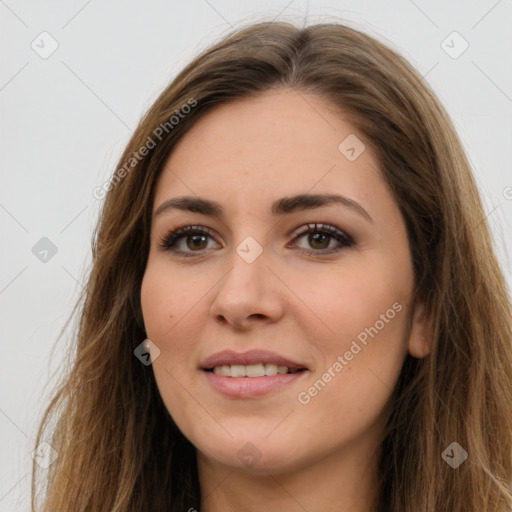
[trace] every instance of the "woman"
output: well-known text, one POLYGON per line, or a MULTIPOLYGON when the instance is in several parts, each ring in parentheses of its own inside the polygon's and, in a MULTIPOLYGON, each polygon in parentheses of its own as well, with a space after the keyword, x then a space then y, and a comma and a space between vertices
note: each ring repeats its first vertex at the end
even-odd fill
POLYGON ((110 184, 94 192, 106 198, 93 245, 93 266, 81 305, 75 362, 46 412, 36 444, 46 439, 59 454, 49 469, 47 495, 40 510, 192 511, 265 510, 437 512, 442 510, 507 512, 511 509, 512 367, 510 304, 471 169, 450 119, 424 80, 401 56, 369 36, 337 23, 298 28, 286 23, 262 23, 235 32, 196 58, 163 92, 136 128, 110 184), (58 422, 48 438, 45 434, 53 418, 58 422))

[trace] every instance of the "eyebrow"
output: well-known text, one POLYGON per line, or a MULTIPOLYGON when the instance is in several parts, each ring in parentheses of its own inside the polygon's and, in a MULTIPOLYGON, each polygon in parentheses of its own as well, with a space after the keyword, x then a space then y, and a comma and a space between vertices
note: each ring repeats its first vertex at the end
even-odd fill
MULTIPOLYGON (((295 196, 285 197, 273 202, 271 210, 272 214, 276 216, 280 216, 299 211, 313 209, 334 204, 338 204, 354 211, 371 223, 375 222, 365 209, 357 202, 347 197, 336 194, 300 194, 295 196)), ((194 196, 183 196, 166 200, 158 207, 155 213, 155 217, 163 213, 174 209, 222 218, 224 215, 224 209, 220 204, 214 201, 194 196)))

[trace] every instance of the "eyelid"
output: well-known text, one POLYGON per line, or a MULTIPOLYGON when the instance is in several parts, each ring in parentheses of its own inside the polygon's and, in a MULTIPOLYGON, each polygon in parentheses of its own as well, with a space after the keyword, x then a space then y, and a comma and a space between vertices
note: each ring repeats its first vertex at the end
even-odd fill
POLYGON ((337 242, 343 246, 320 250, 299 249, 304 253, 321 254, 327 255, 338 252, 343 248, 351 247, 355 244, 355 240, 351 235, 340 229, 330 224, 317 222, 313 223, 309 223, 298 228, 292 233, 293 239, 292 243, 297 241, 297 240, 310 233, 320 232, 326 234, 337 241, 337 242))
MULTIPOLYGON (((309 233, 320 232, 336 240, 340 246, 318 250, 312 249, 297 248, 299 251, 305 254, 312 254, 318 256, 332 254, 355 245, 353 237, 344 231, 330 224, 317 222, 302 225, 294 230, 289 236, 294 239, 290 242, 295 246, 298 239, 309 233)), ((177 241, 192 235, 202 235, 210 237, 218 244, 215 231, 202 225, 196 225, 184 224, 166 232, 164 236, 160 239, 158 246, 159 250, 170 252, 180 256, 200 256, 211 251, 206 249, 198 251, 181 251, 173 249, 177 241)))
MULTIPOLYGON (((201 225, 196 225, 184 224, 170 230, 167 230, 163 236, 161 237, 158 245, 160 250, 161 249, 164 251, 170 251, 170 248, 168 248, 170 238, 173 237, 173 244, 178 240, 186 237, 190 232, 190 235, 195 234, 203 234, 215 240, 215 232, 209 228, 201 225)), ((173 252, 179 252, 178 250, 173 252)))
POLYGON ((329 224, 317 222, 308 223, 301 226, 292 231, 291 236, 295 238, 314 230, 329 232, 329 233, 344 234, 348 237, 348 235, 341 230, 329 224))

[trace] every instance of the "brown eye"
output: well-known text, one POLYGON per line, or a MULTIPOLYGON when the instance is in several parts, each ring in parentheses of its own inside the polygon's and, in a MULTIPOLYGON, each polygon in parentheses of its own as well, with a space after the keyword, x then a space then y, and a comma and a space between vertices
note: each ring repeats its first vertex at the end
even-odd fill
POLYGON ((313 248, 318 249, 327 249, 331 238, 331 236, 321 233, 310 233, 308 236, 308 242, 313 248))
POLYGON ((296 235, 294 240, 297 241, 306 236, 307 234, 307 244, 311 248, 299 247, 300 250, 308 254, 317 254, 317 255, 334 253, 346 248, 353 246, 355 242, 350 236, 337 228, 333 226, 315 223, 307 225, 307 228, 296 235), (332 240, 336 241, 338 246, 330 246, 332 240))
MULTIPOLYGON (((320 255, 335 253, 354 245, 354 241, 351 236, 333 226, 315 223, 306 226, 306 229, 296 235, 295 234, 293 247, 297 245, 297 241, 307 236, 307 240, 308 248, 298 246, 299 251, 307 254, 320 255), (333 241, 338 243, 332 245, 333 241)), ((209 240, 215 241, 212 231, 207 228, 200 226, 187 226, 175 230, 169 233, 164 237, 160 241, 159 247, 164 251, 168 251, 180 256, 190 257, 199 256, 205 253, 209 249, 208 244, 209 240)))
POLYGON ((190 235, 186 237, 187 247, 193 249, 202 249, 206 247, 207 243, 207 236, 203 235, 190 235))
POLYGON ((210 229, 199 226, 188 226, 174 230, 161 239, 160 244, 160 248, 165 251, 169 251, 184 256, 194 256, 203 253, 208 247, 208 243, 209 239, 213 240, 213 239, 210 229))

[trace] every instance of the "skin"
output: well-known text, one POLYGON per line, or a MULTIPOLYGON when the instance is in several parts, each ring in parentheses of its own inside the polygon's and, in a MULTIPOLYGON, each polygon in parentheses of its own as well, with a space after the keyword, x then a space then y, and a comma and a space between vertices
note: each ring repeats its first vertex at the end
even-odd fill
POLYGON ((150 251, 140 294, 147 336, 161 352, 153 363, 154 376, 165 405, 183 434, 196 446, 204 511, 370 511, 376 490, 376 463, 388 401, 407 353, 422 358, 429 352, 429 335, 421 304, 412 305, 413 271, 404 220, 382 177, 378 162, 368 146, 355 161, 349 161, 337 148, 350 133, 365 139, 330 103, 317 95, 285 89, 272 89, 258 96, 224 104, 204 115, 179 143, 166 163, 155 190, 150 251), (211 388, 198 364, 208 356, 226 348, 241 352, 255 348, 269 349, 305 364, 309 369, 299 381, 261 397, 245 399, 227 398, 211 388), (270 209, 273 200, 301 193, 338 193, 357 201, 373 219, 372 223, 356 212, 336 204, 275 217, 270 209), (359 333, 372 326, 397 302, 403 307, 307 404, 300 403, 297 396, 312 386, 349 349, 359 333), (219 202, 226 211, 223 218, 176 210, 154 215, 161 202, 182 195, 195 195, 219 202), (313 222, 331 225, 352 236, 356 244, 324 256, 321 250, 341 245, 333 238, 314 243, 307 234, 294 241, 296 229, 313 222), (201 225, 214 232, 197 248, 185 235, 175 248, 195 253, 191 258, 159 249, 159 242, 170 231, 184 225, 201 225), (250 264, 235 249, 250 235, 264 251, 250 264), (238 455, 248 441, 254 445, 255 464, 243 464, 238 455), (305 255, 301 248, 317 252, 305 255))

